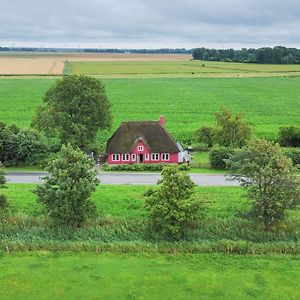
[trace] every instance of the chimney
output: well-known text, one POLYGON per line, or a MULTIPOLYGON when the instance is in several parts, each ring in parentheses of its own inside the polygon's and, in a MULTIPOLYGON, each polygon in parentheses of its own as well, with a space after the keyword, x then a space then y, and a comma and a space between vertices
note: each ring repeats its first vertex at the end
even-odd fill
POLYGON ((164 127, 165 123, 165 119, 163 115, 161 116, 160 117, 160 121, 159 121, 161 126, 164 127))

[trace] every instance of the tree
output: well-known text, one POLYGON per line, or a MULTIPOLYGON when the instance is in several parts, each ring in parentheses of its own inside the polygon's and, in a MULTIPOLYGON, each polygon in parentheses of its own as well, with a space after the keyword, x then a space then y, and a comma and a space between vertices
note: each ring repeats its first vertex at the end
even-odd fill
POLYGON ((84 149, 94 141, 99 130, 108 129, 111 125, 111 118, 110 103, 107 98, 103 84, 98 80, 94 78, 82 75, 79 76, 74 75, 70 76, 66 76, 62 79, 57 81, 46 93, 43 100, 45 105, 39 107, 35 118, 32 125, 38 129, 44 131, 47 136, 59 136, 63 145, 69 143, 73 146, 84 149))
MULTIPOLYGON (((3 166, 1 162, 0 163, 0 189, 4 188, 7 181, 6 178, 3 166)), ((8 201, 6 195, 0 193, 0 211, 6 209, 8 206, 8 201)))
POLYGON ((300 203, 300 199, 299 180, 295 174, 296 170, 292 165, 291 160, 285 156, 279 146, 263 140, 255 140, 250 143, 248 148, 241 149, 227 161, 232 178, 238 180, 247 191, 247 198, 251 201, 252 207, 251 214, 255 220, 262 222, 266 231, 284 219, 286 210, 293 208, 300 203))
POLYGON ((215 142, 220 145, 225 147, 229 147, 229 146, 238 148, 243 147, 246 143, 251 137, 251 128, 249 124, 245 121, 240 113, 239 113, 234 116, 230 111, 226 109, 222 109, 221 111, 216 113, 217 127, 215 131, 215 142))
POLYGON ((201 128, 197 130, 195 134, 197 142, 202 143, 208 146, 209 148, 213 146, 214 132, 214 128, 209 126, 202 126, 201 128))
POLYGON ((64 225, 76 227, 80 227, 95 210, 95 205, 90 199, 91 194, 95 191, 98 183, 96 176, 96 172, 93 168, 93 161, 86 155, 78 149, 74 149, 71 145, 63 146, 57 157, 52 161, 46 169, 50 175, 44 178, 44 184, 39 186, 35 192, 38 197, 38 202, 43 204, 47 213, 56 225, 64 225))
POLYGON ((157 231, 166 235, 174 239, 182 238, 190 227, 196 221, 199 216, 199 211, 201 206, 201 202, 193 197, 195 185, 187 174, 183 172, 180 172, 177 166, 166 166, 162 172, 162 178, 158 183, 158 188, 155 190, 148 190, 147 197, 145 203, 145 208, 150 212, 150 219, 153 226, 157 231))

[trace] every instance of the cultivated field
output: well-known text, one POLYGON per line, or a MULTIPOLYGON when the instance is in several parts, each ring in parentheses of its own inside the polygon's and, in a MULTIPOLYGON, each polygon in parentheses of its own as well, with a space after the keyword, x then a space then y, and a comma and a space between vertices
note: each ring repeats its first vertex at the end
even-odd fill
MULTIPOLYGON (((214 113, 222 107, 227 107, 233 111, 242 112, 255 128, 255 132, 258 136, 276 138, 280 126, 287 125, 295 125, 300 123, 300 78, 293 78, 164 78, 126 79, 103 79, 107 92, 113 106, 113 131, 124 120, 157 120, 162 113, 166 118, 166 126, 175 137, 179 140, 188 142, 192 137, 194 131, 200 126, 206 124, 214 124, 214 113)), ((25 127, 29 125, 37 107, 41 102, 42 97, 45 92, 55 81, 54 79, 0 79, 0 120, 10 123, 15 123, 20 126, 25 127)))
POLYGON ((192 61, 192 55, 170 54, 133 54, 129 53, 119 54, 95 53, 25 53, 0 53, 0 75, 53 75, 72 74, 85 74, 103 77, 260 77, 300 75, 300 65, 266 65, 216 62, 202 61, 192 61))
POLYGON ((187 60, 169 61, 147 61, 146 59, 143 61, 134 61, 130 62, 122 61, 105 62, 93 61, 75 61, 66 63, 65 70, 65 74, 81 74, 96 75, 104 77, 134 77, 138 76, 173 77, 262 77, 277 76, 300 75, 300 65, 266 65, 252 64, 230 63, 218 62, 196 61, 187 60))
POLYGON ((145 54, 98 54, 92 53, 88 54, 82 53, 60 53, 54 54, 40 53, 0 53, 0 75, 61 75, 63 74, 66 62, 90 62, 94 63, 101 62, 137 62, 146 61, 150 62, 154 60, 157 61, 187 61, 192 57, 189 55, 166 54, 166 55, 161 54, 157 55, 145 54))

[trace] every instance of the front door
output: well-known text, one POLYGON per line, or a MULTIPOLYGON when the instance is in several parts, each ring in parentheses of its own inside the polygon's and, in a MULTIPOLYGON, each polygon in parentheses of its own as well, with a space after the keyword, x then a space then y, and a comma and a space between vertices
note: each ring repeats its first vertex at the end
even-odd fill
POLYGON ((139 163, 144 163, 144 155, 143 154, 139 154, 139 163))

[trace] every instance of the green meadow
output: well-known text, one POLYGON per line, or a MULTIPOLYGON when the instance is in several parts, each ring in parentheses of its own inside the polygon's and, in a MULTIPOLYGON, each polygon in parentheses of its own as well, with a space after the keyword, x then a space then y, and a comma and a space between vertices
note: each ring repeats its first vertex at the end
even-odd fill
MULTIPOLYGON (((166 118, 166 125, 170 132, 179 140, 188 142, 192 139, 194 130, 205 124, 214 124, 214 113, 222 107, 226 107, 237 112, 242 112, 254 128, 255 132, 259 137, 276 138, 280 126, 289 125, 295 125, 300 123, 300 77, 274 77, 272 78, 137 78, 103 79, 109 97, 112 103, 113 121, 113 131, 124 120, 157 120, 162 113, 166 118)), ((15 78, 13 79, 0 79, 0 120, 11 124, 14 123, 23 127, 29 126, 37 106, 41 104, 43 94, 55 80, 46 78, 28 79, 15 78)))
POLYGON ((226 77, 231 76, 273 76, 279 73, 283 75, 300 74, 300 65, 273 65, 253 64, 231 63, 203 61, 180 60, 178 61, 111 61, 103 62, 95 61, 85 61, 69 62, 65 64, 65 74, 81 74, 107 76, 141 76, 145 75, 158 76, 164 75, 171 76, 206 76, 217 77, 221 75, 226 77))
POLYGON ((0 279, 0 298, 4 300, 63 299, 195 299, 300 299, 300 256, 276 256, 272 255, 260 256, 244 256, 217 254, 172 255, 118 254, 77 254, 38 252, 34 254, 30 253, 5 255, 0 256, 0 266, 1 270, 0 279))

